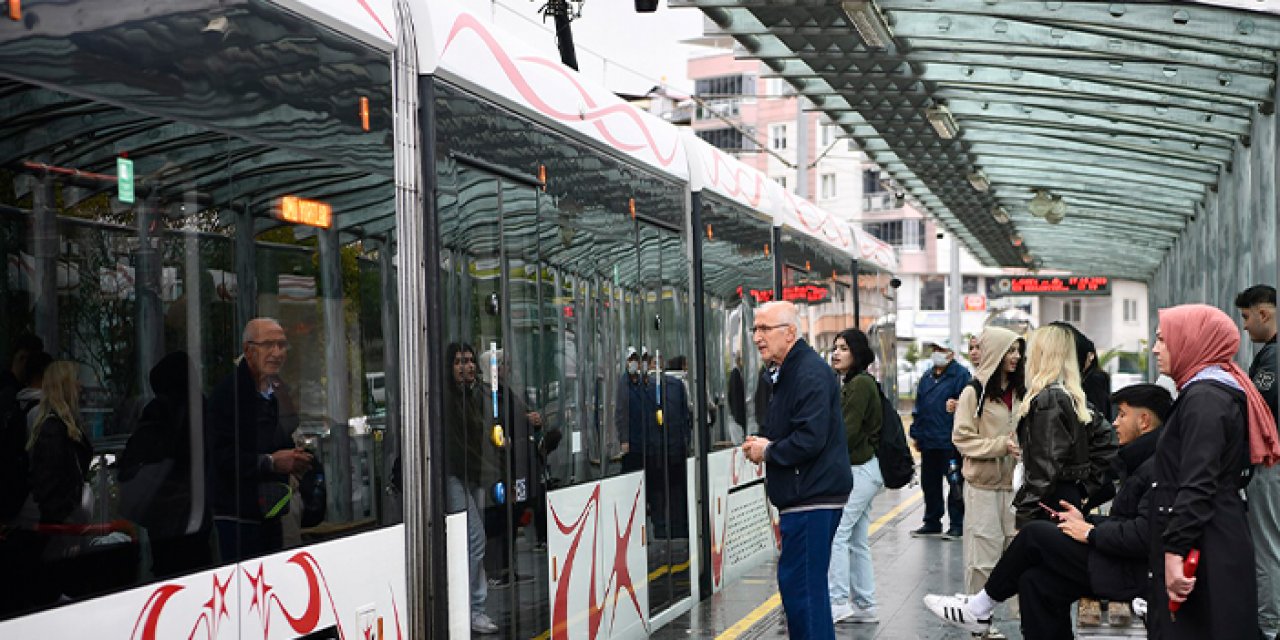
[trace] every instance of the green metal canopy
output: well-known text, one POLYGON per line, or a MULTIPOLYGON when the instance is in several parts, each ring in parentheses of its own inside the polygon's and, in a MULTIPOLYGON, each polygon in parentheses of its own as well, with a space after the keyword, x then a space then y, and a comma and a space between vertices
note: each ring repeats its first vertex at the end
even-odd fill
POLYGON ((741 45, 740 57, 760 59, 858 142, 874 161, 988 266, 1040 267, 1147 280, 1190 220, 1203 211, 1206 194, 1215 189, 1238 149, 1250 146, 1253 119, 1274 118, 1277 50, 1280 46, 1280 3, 1240 0, 1193 2, 1081 2, 1008 0, 669 0, 669 6, 699 7, 720 30, 741 45))

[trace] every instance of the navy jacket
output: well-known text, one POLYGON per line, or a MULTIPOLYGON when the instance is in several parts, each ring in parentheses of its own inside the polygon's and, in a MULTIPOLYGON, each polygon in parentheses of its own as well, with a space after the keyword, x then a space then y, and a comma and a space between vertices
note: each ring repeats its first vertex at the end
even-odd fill
POLYGON ((1275 353, 1276 341, 1274 337, 1264 345, 1255 356, 1250 366, 1249 375, 1255 386, 1261 394, 1271 410, 1273 417, 1277 416, 1278 409, 1277 400, 1276 369, 1276 360, 1275 353))
POLYGON ((810 506, 840 507, 844 505, 852 488, 852 477, 846 445, 838 381, 830 367, 803 339, 798 339, 781 364, 768 406, 767 420, 760 433, 771 442, 765 453, 767 496, 779 510, 810 506))
POLYGON ((952 440, 953 414, 946 412, 946 400, 958 398, 972 376, 964 366, 953 360, 949 363, 940 376, 935 376, 933 367, 920 380, 914 408, 912 413, 913 422, 910 428, 910 435, 920 450, 949 450, 953 448, 952 440))

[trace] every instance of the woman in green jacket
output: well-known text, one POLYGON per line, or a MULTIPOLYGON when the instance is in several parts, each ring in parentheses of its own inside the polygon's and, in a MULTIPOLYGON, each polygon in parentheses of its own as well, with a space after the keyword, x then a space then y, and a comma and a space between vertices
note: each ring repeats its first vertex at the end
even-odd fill
POLYGON ((883 406, 876 380, 865 371, 875 358, 867 337, 861 330, 850 328, 840 333, 835 340, 832 356, 832 366, 842 379, 841 404, 853 484, 853 488, 843 511, 834 539, 828 577, 828 583, 832 606, 833 620, 869 623, 878 621, 874 590, 874 578, 869 543, 870 506, 874 497, 884 485, 875 452, 880 438, 883 406))

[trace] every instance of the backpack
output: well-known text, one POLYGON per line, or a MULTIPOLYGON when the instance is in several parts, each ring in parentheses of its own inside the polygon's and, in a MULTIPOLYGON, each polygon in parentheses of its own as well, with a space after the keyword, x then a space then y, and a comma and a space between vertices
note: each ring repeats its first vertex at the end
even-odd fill
POLYGON ((877 381, 876 385, 882 402, 883 415, 879 442, 877 446, 876 453, 885 487, 891 489, 899 489, 907 485, 914 478, 915 464, 906 439, 904 427, 895 405, 887 396, 877 381))
POLYGON ((0 523, 7 522, 16 517, 25 503, 30 490, 28 477, 29 467, 28 453, 26 447, 28 438, 27 427, 27 413, 34 404, 19 402, 16 397, 16 390, 6 390, 0 396, 0 449, 0 523))

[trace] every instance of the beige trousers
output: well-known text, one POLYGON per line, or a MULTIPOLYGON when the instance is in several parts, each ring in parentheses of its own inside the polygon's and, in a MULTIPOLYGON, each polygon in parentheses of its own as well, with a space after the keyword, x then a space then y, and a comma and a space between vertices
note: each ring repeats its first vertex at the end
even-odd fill
POLYGON ((976 488, 965 482, 963 489, 965 514, 962 543, 965 566, 965 593, 972 594, 982 589, 1003 552, 1016 534, 1014 513, 1011 508, 1014 493, 1010 490, 995 490, 976 488))

